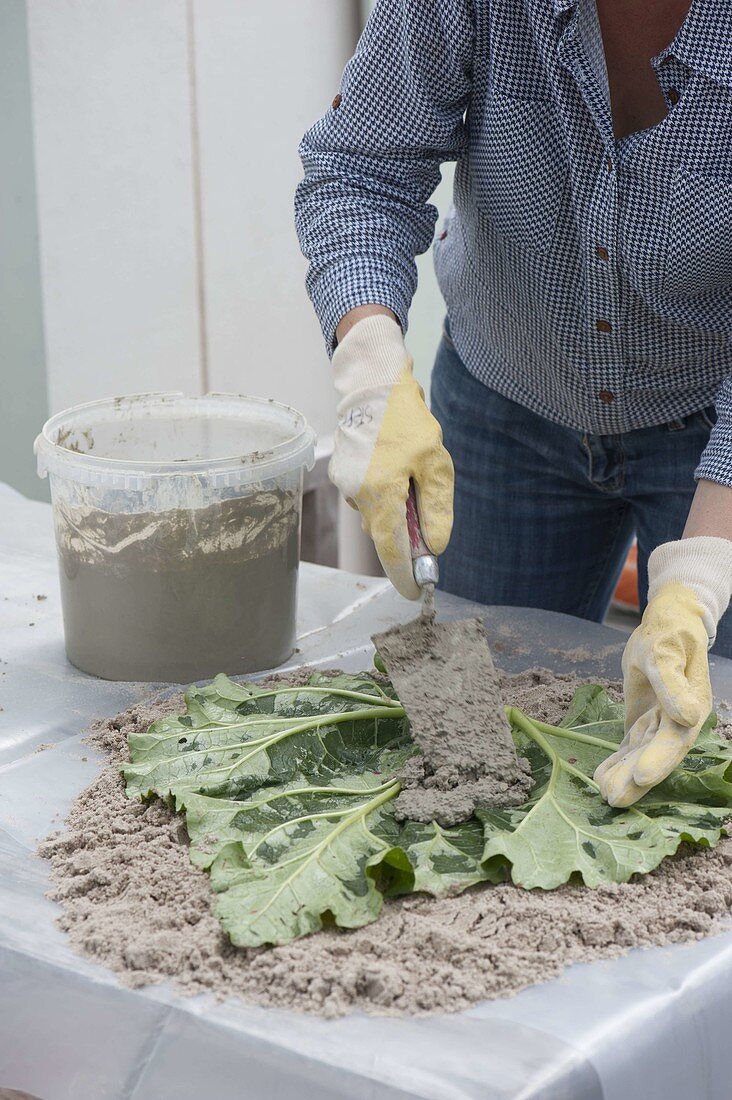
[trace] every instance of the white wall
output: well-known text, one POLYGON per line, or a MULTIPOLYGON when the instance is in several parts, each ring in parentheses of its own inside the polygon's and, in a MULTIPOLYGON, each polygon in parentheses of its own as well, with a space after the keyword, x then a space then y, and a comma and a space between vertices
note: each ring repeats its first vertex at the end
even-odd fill
POLYGON ((25 0, 2 0, 0 7, 0 219, 0 480, 9 480, 14 487, 26 494, 43 498, 47 492, 47 484, 36 477, 32 442, 47 413, 35 192, 25 0))
POLYGON ((201 373, 194 215, 186 7, 178 0, 130 0, 28 0, 29 33, 48 387, 52 412, 77 402, 119 393, 161 389, 201 390, 201 373))
POLYGON ((329 105, 357 33, 358 5, 350 0, 278 0, 278 4, 229 0, 27 0, 48 387, 51 410, 105 395, 162 389, 243 391, 275 397, 299 407, 322 434, 332 431, 334 401, 321 336, 303 287, 305 269, 293 229, 292 197, 301 171, 296 149, 303 131, 329 105))
POLYGON ((261 393, 295 404, 306 414, 319 432, 332 433, 335 404, 320 330, 304 289, 305 262, 300 253, 293 225, 293 193, 303 171, 296 151, 303 132, 326 110, 339 86, 343 65, 353 49, 357 32, 356 7, 343 0, 298 0, 288 3, 244 3, 240 0, 194 0, 194 32, 201 153, 201 183, 210 387, 261 393))
MULTIPOLYGON (((292 224, 292 196, 301 171, 296 149, 302 133, 331 102, 369 0, 145 0, 8 0, 0 9, 0 35, 9 52, 3 71, 6 104, 0 134, 6 169, 0 189, 0 279, 5 278, 0 324, 0 354, 4 385, 0 413, 0 477, 28 491, 44 489, 35 479, 30 446, 46 412, 105 395, 160 389, 245 391, 275 396, 303 409, 323 437, 333 431, 334 399, 318 326, 303 287, 305 269, 292 224), (28 57, 24 39, 27 14, 28 57)), ((429 255, 419 259, 420 285, 411 315, 410 343, 418 376, 427 389, 443 313, 429 255)), ((442 209, 449 203, 451 171, 436 195, 442 209)))

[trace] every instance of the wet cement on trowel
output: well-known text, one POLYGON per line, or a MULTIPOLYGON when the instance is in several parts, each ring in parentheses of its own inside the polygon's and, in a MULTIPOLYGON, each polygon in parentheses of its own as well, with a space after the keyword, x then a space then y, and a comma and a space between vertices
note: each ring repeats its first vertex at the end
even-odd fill
MULTIPOLYGON (((59 921, 76 950, 117 972, 121 983, 136 988, 170 979, 181 994, 209 993, 217 999, 239 997, 245 1002, 336 1017, 355 1011, 399 1016, 461 1011, 482 1000, 508 996, 528 986, 557 977, 568 964, 622 955, 632 948, 694 941, 728 928, 732 908, 732 838, 725 837, 713 851, 685 846, 653 872, 625 884, 609 884, 594 890, 574 884, 552 891, 526 891, 509 884, 474 888, 458 896, 436 899, 420 894, 387 901, 376 923, 348 933, 332 928, 282 947, 245 950, 231 947, 214 915, 208 876, 190 865, 184 820, 157 799, 147 804, 127 799, 119 771, 130 732, 144 732, 154 719, 185 710, 181 695, 145 702, 99 724, 93 739, 109 763, 74 803, 63 833, 43 844, 40 852, 52 862, 53 898, 61 906, 59 921)), ((500 677, 505 701, 548 723, 560 722, 580 681, 575 677, 534 669, 513 677, 500 677)), ((717 730, 732 737, 732 717, 717 730)))
POLYGON ((428 603, 423 613, 413 621, 374 636, 372 640, 383 661, 409 719, 412 736, 422 753, 412 758, 399 774, 403 788, 394 805, 397 818, 428 822, 435 820, 445 827, 469 819, 477 807, 499 807, 523 803, 531 787, 529 763, 517 757, 484 627, 478 618, 438 624, 428 603))

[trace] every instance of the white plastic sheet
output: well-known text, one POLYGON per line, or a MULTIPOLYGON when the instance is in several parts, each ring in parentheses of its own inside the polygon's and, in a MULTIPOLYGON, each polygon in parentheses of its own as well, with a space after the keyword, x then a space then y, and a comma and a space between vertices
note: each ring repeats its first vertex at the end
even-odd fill
MULTIPOLYGON (((31 504, 0 486, 0 585, 0 913, 0 1087, 23 1089, 45 1100, 198 1100, 203 1096, 226 1100, 598 1100, 731 1100, 726 1038, 732 1001, 732 932, 689 946, 635 952, 623 959, 571 967, 562 978, 527 990, 510 1000, 488 1002, 460 1015, 415 1019, 351 1017, 334 1022, 231 1002, 217 1005, 209 997, 181 998, 165 985, 134 992, 121 987, 111 972, 74 954, 53 921, 58 909, 45 898, 49 868, 33 855, 37 840, 59 826, 73 798, 92 778, 101 762, 80 739, 91 718, 117 711, 150 691, 149 685, 103 683, 80 674, 65 663, 48 505, 31 504)), ((408 615, 410 610, 385 583, 305 565, 301 578, 300 661, 356 669, 370 664, 369 635, 408 615)), ((617 674, 623 638, 613 630, 542 612, 483 609, 499 663, 513 671, 538 663, 559 670, 574 667, 588 677, 617 674), (568 660, 587 649, 592 658, 568 660)), ((732 698, 732 662, 716 660, 712 671, 719 697, 732 698)), ((440 613, 451 618, 466 611, 465 603, 448 597, 441 600, 440 613)))

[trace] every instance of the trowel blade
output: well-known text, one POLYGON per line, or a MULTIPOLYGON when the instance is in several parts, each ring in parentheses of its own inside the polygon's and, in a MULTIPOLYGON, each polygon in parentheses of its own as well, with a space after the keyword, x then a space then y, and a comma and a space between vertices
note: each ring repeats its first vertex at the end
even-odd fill
POLYGON ((524 801, 530 785, 527 762, 518 758, 505 714, 498 679, 482 622, 475 618, 442 624, 424 616, 372 637, 409 720, 412 736, 423 754, 408 763, 401 778, 403 788, 395 806, 400 817, 449 825, 469 818, 477 806, 491 807, 513 805, 524 801))

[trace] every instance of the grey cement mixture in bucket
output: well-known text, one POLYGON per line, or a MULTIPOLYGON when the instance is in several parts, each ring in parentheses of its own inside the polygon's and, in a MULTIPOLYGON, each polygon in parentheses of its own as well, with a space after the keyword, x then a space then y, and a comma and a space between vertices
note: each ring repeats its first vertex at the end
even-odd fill
POLYGON ((107 679, 189 683, 223 672, 244 674, 271 668, 287 660, 294 648, 300 517, 304 474, 315 462, 315 434, 301 413, 274 400, 235 394, 208 394, 198 397, 165 392, 109 398, 74 407, 49 418, 35 442, 39 476, 49 478, 59 561, 67 656, 79 669, 107 679))
POLYGON ((241 674, 279 665, 293 652, 299 549, 300 494, 274 488, 223 500, 202 508, 138 513, 110 513, 97 508, 57 507, 56 524, 67 653, 74 666, 107 679, 183 682, 212 677, 218 672, 241 674))

